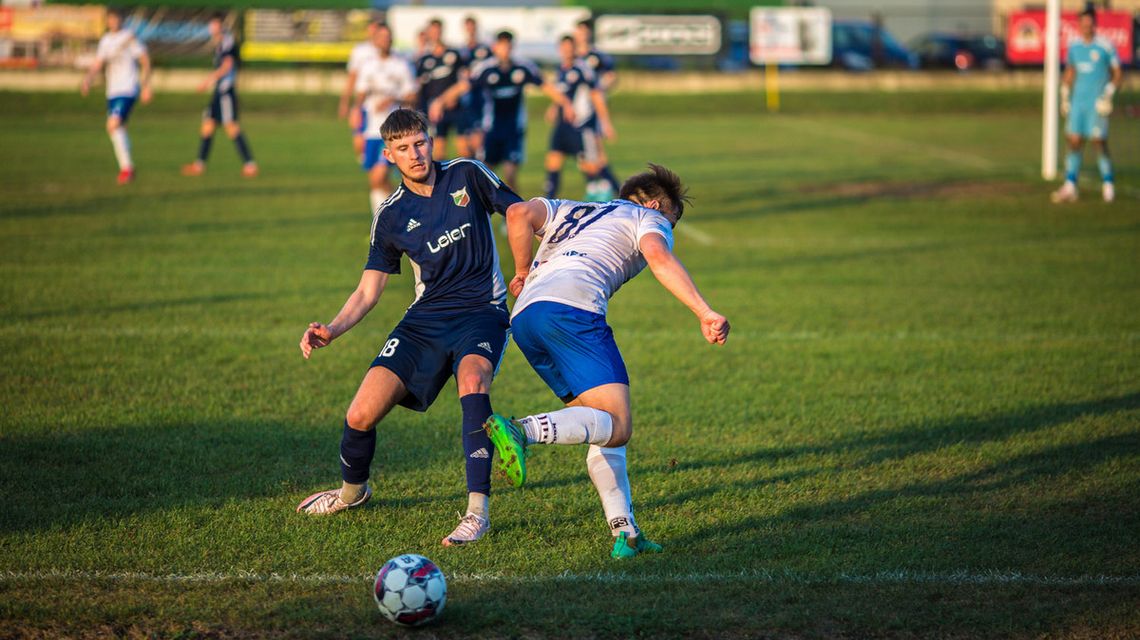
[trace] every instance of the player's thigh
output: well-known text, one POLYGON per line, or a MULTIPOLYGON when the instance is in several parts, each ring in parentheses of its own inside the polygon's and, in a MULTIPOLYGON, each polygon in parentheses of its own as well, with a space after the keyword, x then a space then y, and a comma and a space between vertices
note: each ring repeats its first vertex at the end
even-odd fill
POLYGON ((629 385, 620 383, 608 383, 584 391, 568 404, 572 406, 584 406, 604 411, 610 414, 613 422, 613 429, 610 441, 605 445, 614 447, 624 445, 630 438, 632 434, 632 423, 629 385))
POLYGON ((509 315, 505 308, 498 308, 488 305, 487 309, 464 315, 449 334, 451 338, 450 350, 455 363, 455 376, 460 397, 471 393, 488 393, 493 379, 497 372, 507 346, 509 333, 509 315))
POLYGON ((406 387, 400 378, 392 371, 382 366, 373 366, 366 374, 347 412, 346 420, 351 428, 359 430, 370 430, 391 411, 406 395, 406 387))

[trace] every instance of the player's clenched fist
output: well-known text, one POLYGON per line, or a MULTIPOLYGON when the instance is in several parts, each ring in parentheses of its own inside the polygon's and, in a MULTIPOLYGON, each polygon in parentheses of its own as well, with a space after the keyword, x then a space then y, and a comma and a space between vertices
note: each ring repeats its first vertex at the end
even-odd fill
POLYGON ((328 327, 322 324, 315 322, 311 323, 303 335, 299 345, 304 358, 308 359, 313 350, 319 348, 324 347, 331 343, 333 337, 331 332, 328 327))
POLYGON ((730 327, 728 320, 723 316, 713 311, 710 311, 701 318, 701 324, 702 332, 706 340, 711 344, 724 344, 726 343, 730 327))
POLYGON ((518 297, 521 293, 524 287, 527 274, 516 274, 512 279, 508 285, 508 289, 513 296, 518 297))

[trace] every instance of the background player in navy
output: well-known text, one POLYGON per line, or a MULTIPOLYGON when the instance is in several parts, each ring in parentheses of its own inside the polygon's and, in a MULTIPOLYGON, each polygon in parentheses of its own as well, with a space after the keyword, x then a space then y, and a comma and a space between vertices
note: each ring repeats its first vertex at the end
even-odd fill
POLYGON ((184 166, 182 171, 184 175, 197 176, 204 173, 217 123, 221 122, 243 161, 242 176, 253 178, 258 174, 258 168, 239 123, 237 91, 236 85, 240 59, 239 47, 233 35, 223 29, 223 15, 215 14, 209 21, 208 26, 214 48, 213 71, 199 84, 198 91, 203 92, 212 87, 213 92, 210 104, 204 111, 200 132, 201 139, 197 158, 194 162, 184 166))
POLYGON ((513 58, 513 34, 504 30, 498 34, 492 48, 494 57, 473 69, 469 79, 463 79, 442 95, 429 103, 430 113, 440 117, 445 108, 472 90, 481 90, 489 104, 485 105, 483 127, 486 132, 484 140, 483 159, 490 166, 502 165, 503 180, 516 189, 518 168, 524 159, 527 118, 524 89, 529 84, 540 86, 553 102, 561 107, 567 120, 574 120, 573 108, 568 99, 551 83, 544 80, 538 68, 532 61, 513 58))
MULTIPOLYGON (((458 50, 447 47, 442 40, 442 22, 438 19, 432 19, 425 30, 426 50, 416 61, 416 72, 420 85, 420 107, 425 113, 432 101, 445 93, 466 75, 463 56, 458 50)), ((463 116, 463 109, 456 99, 451 99, 443 109, 431 117, 431 135, 436 144, 434 152, 436 161, 447 157, 447 140, 453 129, 455 130, 456 154, 470 158, 472 154, 460 129, 463 116)))
MULTIPOLYGON (((596 48, 594 44, 594 34, 592 21, 584 20, 577 24, 574 33, 576 52, 580 62, 594 73, 597 79, 597 85, 604 97, 613 88, 617 80, 614 61, 612 57, 596 48)), ((587 184, 587 191, 595 195, 598 200, 607 200, 619 191, 620 184, 610 169, 604 143, 598 140, 597 161, 600 166, 597 180, 587 184)), ((595 121, 594 126, 600 126, 600 122, 595 121)), ((599 129, 598 133, 604 133, 599 129)))
POLYGON ((467 513, 453 532, 441 542, 446 546, 476 541, 487 531, 492 447, 481 425, 492 413, 488 390, 506 346, 509 320, 506 305, 506 288, 498 260, 490 217, 496 211, 501 213, 521 199, 480 162, 468 158, 434 163, 428 121, 418 112, 401 108, 387 117, 381 129, 385 143, 384 154, 402 173, 402 183, 375 213, 369 258, 357 288, 331 323, 311 323, 299 343, 303 356, 308 359, 313 349, 326 346, 357 324, 377 303, 391 274, 399 274, 401 256, 407 254, 416 276, 416 297, 372 363, 346 414, 340 449, 342 487, 308 496, 296 510, 315 515, 331 514, 364 504, 372 495, 367 483, 376 442, 375 427, 397 403, 417 411, 426 411, 450 377, 455 377, 463 413, 463 437, 469 496, 467 513))
POLYGON ((614 133, 603 94, 598 88, 595 74, 576 59, 574 41, 571 36, 564 36, 560 42, 559 51, 561 61, 557 74, 556 87, 574 106, 574 121, 568 121, 561 115, 561 110, 553 104, 549 119, 553 126, 549 149, 545 161, 547 175, 545 189, 547 198, 555 198, 558 192, 562 166, 566 155, 575 156, 587 182, 587 201, 602 194, 592 193, 588 185, 598 180, 601 167, 599 153, 598 130, 602 131, 604 137, 612 139, 614 133))
MULTIPOLYGON (((484 134, 482 123, 485 100, 483 91, 468 91, 459 102, 464 111, 459 126, 459 135, 463 136, 467 144, 468 157, 481 157, 484 134)), ((474 16, 468 16, 464 21, 465 41, 461 51, 468 76, 474 68, 493 56, 491 47, 479 38, 478 22, 474 16)))

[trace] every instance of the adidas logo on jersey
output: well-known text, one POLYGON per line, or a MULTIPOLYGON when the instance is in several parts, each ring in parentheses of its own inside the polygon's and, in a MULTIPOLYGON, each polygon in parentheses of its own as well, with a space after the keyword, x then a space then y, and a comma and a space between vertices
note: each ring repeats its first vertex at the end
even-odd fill
POLYGON ((406 227, 406 232, 410 232, 422 225, 414 219, 410 219, 406 227))
POLYGON ((489 353, 493 352, 490 342, 482 342, 477 345, 477 347, 485 350, 489 353))
POLYGON ((470 454, 469 458, 489 458, 489 451, 485 448, 480 448, 470 454))

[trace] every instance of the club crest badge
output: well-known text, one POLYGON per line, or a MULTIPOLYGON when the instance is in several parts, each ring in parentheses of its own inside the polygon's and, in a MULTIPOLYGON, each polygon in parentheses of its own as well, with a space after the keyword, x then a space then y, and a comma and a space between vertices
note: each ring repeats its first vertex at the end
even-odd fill
POLYGON ((450 193, 456 206, 465 207, 469 204, 470 200, 466 187, 464 187, 457 191, 450 193))

